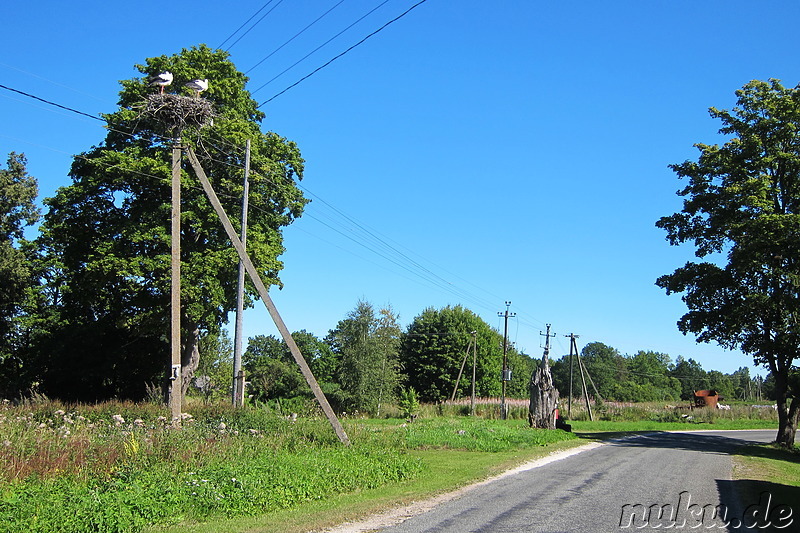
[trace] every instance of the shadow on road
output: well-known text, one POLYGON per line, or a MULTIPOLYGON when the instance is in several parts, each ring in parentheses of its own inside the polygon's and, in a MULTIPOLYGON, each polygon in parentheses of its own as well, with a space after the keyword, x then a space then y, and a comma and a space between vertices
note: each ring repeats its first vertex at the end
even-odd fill
POLYGON ((720 503, 728 509, 728 516, 726 520, 729 524, 728 531, 800 531, 800 518, 797 513, 800 509, 800 487, 796 487, 777 483, 748 479, 738 480, 716 480, 720 498, 720 503))
MULTIPOLYGON (((744 440, 740 436, 736 438, 716 435, 707 435, 700 433, 687 434, 683 433, 659 432, 653 432, 634 435, 629 434, 611 439, 607 444, 612 446, 658 448, 668 448, 679 449, 726 455, 735 454, 741 446, 763 443, 755 440, 744 440)), ((595 434, 587 433, 579 435, 579 437, 596 439, 605 434, 595 434)), ((608 439, 607 433, 603 441, 608 439)))

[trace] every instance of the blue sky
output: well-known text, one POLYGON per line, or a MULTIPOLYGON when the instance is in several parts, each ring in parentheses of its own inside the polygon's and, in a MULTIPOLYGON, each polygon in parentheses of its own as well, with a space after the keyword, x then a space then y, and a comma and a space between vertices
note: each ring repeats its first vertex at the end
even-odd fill
MULTIPOLYGON (((284 288, 271 293, 289 328, 323 336, 361 300, 394 307, 404 326, 425 308, 462 303, 502 330, 498 314, 511 301, 510 337, 521 349, 538 357, 546 322, 556 334, 554 356, 569 352, 568 332, 580 335, 578 346, 597 340, 628 354, 647 349, 696 359, 706 368, 729 372, 753 362, 748 357, 682 336, 674 325, 685 309, 678 296, 666 296, 653 282, 692 258, 692 249, 670 247, 654 221, 681 208, 680 183, 667 166, 697 156, 692 144, 722 142, 708 107, 732 108, 736 90, 752 79, 777 78, 794 87, 800 70, 796 33, 800 4, 786 1, 571 2, 428 0, 345 55, 262 107, 267 116, 262 126, 297 142, 307 163, 303 186, 312 200, 306 215, 285 231, 284 288)), ((200 0, 191 3, 13 2, 4 7, 0 83, 91 114, 114 110, 120 80, 137 76, 136 63, 201 43, 217 47, 264 5, 266 0, 239 1, 234 7, 200 0)), ((258 13, 245 30, 269 10, 275 8, 238 41, 241 31, 225 43, 236 66, 248 74, 255 100, 263 103, 418 2, 414 0, 277 0, 258 13), (274 77, 352 24, 349 29, 272 82, 274 77), (330 13, 258 65, 254 66, 331 8, 330 13)), ((0 153, 24 152, 44 197, 67 184, 71 156, 101 142, 105 133, 100 122, 0 89, 0 153)), ((276 333, 260 304, 246 316, 246 335, 276 333)))

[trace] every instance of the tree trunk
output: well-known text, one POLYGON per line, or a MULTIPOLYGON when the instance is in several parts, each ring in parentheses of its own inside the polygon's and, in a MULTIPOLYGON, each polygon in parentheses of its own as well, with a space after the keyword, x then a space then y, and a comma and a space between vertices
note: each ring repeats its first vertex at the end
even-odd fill
POLYGON ((800 399, 793 398, 790 405, 787 410, 787 399, 784 394, 783 402, 778 402, 779 429, 776 442, 783 447, 788 448, 793 448, 795 441, 798 423, 800 420, 800 399))
POLYGON ((548 360, 547 352, 545 353, 540 364, 532 374, 529 385, 530 399, 528 420, 531 427, 545 429, 556 429, 556 412, 559 395, 557 389, 553 386, 553 382, 548 360))
POLYGON ((191 323, 184 331, 188 332, 187 337, 182 344, 181 365, 181 391, 182 397, 185 397, 199 364, 200 359, 199 348, 199 338, 200 332, 197 324, 191 323))
POLYGON ((776 402, 779 425, 776 442, 783 447, 792 448, 794 445, 797 428, 800 417, 800 399, 793 397, 789 406, 790 394, 789 379, 788 372, 783 372, 775 365, 771 364, 770 368, 775 378, 775 386, 776 402))

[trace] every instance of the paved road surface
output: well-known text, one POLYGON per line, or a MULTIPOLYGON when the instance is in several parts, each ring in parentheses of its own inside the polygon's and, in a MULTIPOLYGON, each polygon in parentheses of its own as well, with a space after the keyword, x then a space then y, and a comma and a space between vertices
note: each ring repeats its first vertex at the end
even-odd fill
MULTIPOLYGON (((755 523, 756 512, 767 504, 760 494, 770 486, 746 481, 732 481, 732 452, 746 443, 774 441, 775 430, 763 431, 729 431, 690 433, 659 433, 616 441, 541 467, 526 471, 477 488, 458 498, 382 531, 394 533, 439 532, 443 533, 568 532, 588 532, 595 533, 656 530, 713 531, 748 531, 746 524, 755 523), (709 515, 712 507, 723 504, 727 509, 726 521, 709 515), (701 513, 704 506, 708 506, 704 519, 701 513)), ((800 531, 800 499, 796 502, 771 501, 769 510, 777 524, 789 526, 782 529, 759 527, 759 531, 800 531), (788 505, 794 508, 795 517, 784 517, 788 505), (775 515, 775 506, 787 503, 777 511, 780 515, 775 515)))

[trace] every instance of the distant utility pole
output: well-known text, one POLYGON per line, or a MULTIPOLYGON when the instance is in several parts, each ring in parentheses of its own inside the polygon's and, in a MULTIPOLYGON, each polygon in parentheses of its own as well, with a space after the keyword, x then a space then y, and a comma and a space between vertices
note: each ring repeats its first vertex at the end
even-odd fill
MULTIPOLYGON (((236 318, 234 338, 233 382, 232 395, 232 402, 235 407, 243 406, 245 382, 242 366, 242 351, 243 339, 242 335, 243 323, 243 315, 245 272, 245 267, 243 262, 240 258, 238 266, 238 276, 237 299, 236 318)), ((242 204, 241 229, 241 246, 246 247, 247 222, 249 194, 250 153, 251 143, 249 138, 246 142, 244 184, 242 204)))
POLYGON ((570 349, 569 358, 570 362, 569 379, 569 388, 568 407, 567 418, 571 420, 571 406, 573 394, 573 348, 577 351, 575 339, 579 337, 573 334, 565 335, 571 339, 570 344, 570 349))
POLYGON ((546 324, 546 333, 543 334, 540 330, 540 336, 545 336, 546 338, 544 350, 544 355, 549 358, 550 350, 550 337, 555 337, 556 335, 555 333, 551 334, 550 332, 551 324, 546 324))
POLYGON ((477 331, 472 331, 471 334, 473 338, 472 340, 473 348, 473 366, 472 370, 471 391, 470 413, 473 417, 475 414, 476 392, 475 390, 476 380, 476 368, 477 346, 477 331))
POLYGON ((508 408, 506 404, 506 382, 511 380, 511 378, 507 363, 508 337, 508 318, 516 316, 516 313, 509 313, 509 308, 512 302, 510 301, 505 302, 506 308, 505 312, 498 312, 498 316, 504 317, 504 330, 503 353, 501 380, 501 419, 507 419, 508 413, 508 408))
POLYGON ((182 405, 181 347, 181 278, 181 248, 180 243, 181 227, 181 166, 182 150, 180 137, 175 137, 172 152, 171 207, 171 370, 169 378, 169 395, 172 423, 175 427, 180 424, 182 405))
POLYGON ((571 339, 570 346, 570 400, 568 406, 568 418, 571 414, 572 382, 572 357, 574 353, 577 360, 581 379, 582 388, 582 392, 589 415, 590 421, 593 421, 593 415, 589 401, 588 390, 586 383, 586 379, 585 375, 589 375, 587 371, 585 374, 585 369, 581 360, 577 347, 576 340, 579 336, 573 334, 565 335, 571 339))

